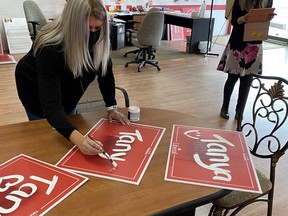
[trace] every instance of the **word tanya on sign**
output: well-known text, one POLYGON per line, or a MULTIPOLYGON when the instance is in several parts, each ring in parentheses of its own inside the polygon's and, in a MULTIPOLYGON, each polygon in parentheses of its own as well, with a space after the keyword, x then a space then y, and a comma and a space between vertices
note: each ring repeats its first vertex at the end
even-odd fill
MULTIPOLYGON (((120 158, 126 155, 126 152, 128 152, 131 150, 132 146, 131 145, 135 142, 136 138, 139 142, 143 142, 143 139, 141 134, 139 130, 135 130, 135 133, 123 132, 119 132, 119 138, 116 142, 114 146, 118 148, 114 148, 112 151, 116 153, 110 154, 114 161, 115 160, 121 161, 125 161, 125 159, 124 158, 120 158)), ((99 154, 100 157, 107 158, 103 155, 99 154)))
POLYGON ((214 139, 201 139, 199 138, 200 132, 197 130, 186 131, 184 134, 188 137, 194 139, 200 140, 201 144, 203 144, 207 145, 207 149, 206 156, 210 157, 209 161, 214 163, 212 163, 208 165, 204 163, 201 159, 201 156, 197 153, 192 156, 197 164, 205 169, 212 170, 214 173, 213 180, 226 181, 231 181, 232 179, 231 172, 229 169, 230 166, 229 163, 230 160, 227 154, 227 149, 226 145, 231 146, 229 147, 234 147, 234 144, 230 142, 221 136, 217 134, 213 134, 214 139), (192 132, 196 132, 196 137, 189 135, 192 132))
POLYGON ((58 180, 58 176, 54 175, 51 181, 40 177, 32 175, 28 178, 37 182, 33 183, 29 183, 21 184, 24 180, 24 176, 16 174, 15 175, 11 175, 5 176, 0 177, 0 193, 3 193, 8 191, 17 186, 19 186, 18 189, 11 191, 7 196, 6 194, 5 199, 12 204, 7 208, 8 207, 5 208, 0 206, 0 214, 8 214, 14 212, 20 205, 23 200, 28 198, 32 196, 32 195, 36 193, 37 189, 36 183, 39 184, 39 182, 42 183, 47 184, 47 186, 46 195, 50 195, 50 194, 53 190, 58 180))

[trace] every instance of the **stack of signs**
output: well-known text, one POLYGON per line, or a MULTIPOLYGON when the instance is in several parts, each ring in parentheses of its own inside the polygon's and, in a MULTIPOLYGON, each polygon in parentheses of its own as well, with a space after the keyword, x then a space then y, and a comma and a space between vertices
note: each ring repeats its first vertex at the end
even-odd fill
POLYGON ((85 183, 88 179, 79 175, 71 173, 54 166, 32 158, 25 155, 19 155, 0 165, 0 215, 43 215, 67 197, 85 183))

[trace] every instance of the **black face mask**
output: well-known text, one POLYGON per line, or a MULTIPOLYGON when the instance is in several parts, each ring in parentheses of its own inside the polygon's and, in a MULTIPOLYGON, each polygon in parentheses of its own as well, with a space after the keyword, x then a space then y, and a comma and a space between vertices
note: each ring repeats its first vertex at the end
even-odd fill
POLYGON ((99 31, 91 32, 90 33, 89 42, 89 46, 92 47, 98 40, 100 36, 101 30, 97 30, 99 31))

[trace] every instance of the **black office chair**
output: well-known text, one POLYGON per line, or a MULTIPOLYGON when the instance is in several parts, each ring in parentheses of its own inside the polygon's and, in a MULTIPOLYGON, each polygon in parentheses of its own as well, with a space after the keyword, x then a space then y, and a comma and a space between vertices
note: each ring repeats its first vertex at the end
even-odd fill
POLYGON ((128 67, 128 65, 134 63, 138 64, 138 72, 141 72, 141 68, 143 68, 147 63, 156 67, 159 72, 161 69, 159 66, 158 62, 151 57, 153 54, 155 49, 157 49, 160 45, 163 31, 164 21, 164 16, 163 12, 158 11, 154 11, 149 13, 148 13, 143 20, 140 25, 137 34, 137 39, 132 39, 132 42, 134 46, 138 47, 139 51, 138 57, 133 61, 127 62, 124 67, 128 67))
POLYGON ((126 29, 125 31, 126 45, 133 46, 132 42, 132 38, 136 38, 137 36, 137 30, 135 28, 135 24, 139 24, 142 22, 135 20, 128 20, 125 25, 126 29))
POLYGON ((30 0, 25 0, 23 3, 23 7, 26 19, 28 26, 29 33, 32 41, 35 39, 37 32, 38 31, 45 25, 47 24, 47 21, 44 15, 39 7, 34 1, 30 0))
POLYGON ((257 170, 258 177, 262 190, 260 194, 247 192, 233 191, 227 195, 213 202, 209 215, 228 215, 229 211, 232 211, 230 215, 235 215, 242 209, 250 204, 257 202, 267 202, 267 216, 271 216, 272 214, 274 191, 276 177, 275 173, 278 160, 284 155, 288 147, 288 138, 287 133, 288 123, 287 119, 288 113, 288 99, 286 91, 288 87, 288 81, 279 77, 264 76, 251 74, 248 88, 247 86, 245 101, 240 107, 240 111, 237 126, 237 130, 243 132, 251 153, 256 158, 268 160, 270 165, 268 177, 259 170, 257 170))

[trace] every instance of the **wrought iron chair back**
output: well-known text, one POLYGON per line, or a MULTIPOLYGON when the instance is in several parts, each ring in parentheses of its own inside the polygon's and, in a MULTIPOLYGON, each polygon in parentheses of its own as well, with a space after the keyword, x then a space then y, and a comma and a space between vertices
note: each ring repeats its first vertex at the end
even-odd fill
POLYGON ((262 201, 267 202, 267 215, 271 216, 272 212, 274 195, 274 187, 276 175, 276 166, 278 161, 285 153, 288 147, 288 138, 287 134, 288 122, 288 81, 280 77, 270 76, 266 76, 251 74, 249 78, 249 85, 246 89, 244 102, 240 105, 239 116, 237 124, 237 130, 242 131, 253 158, 253 159, 257 160, 257 158, 269 160, 269 171, 268 175, 264 175, 266 178, 259 177, 259 171, 257 171, 258 176, 262 189, 262 194, 251 195, 251 193, 243 192, 232 192, 226 196, 214 202, 209 215, 218 215, 219 211, 223 215, 228 215, 229 210, 234 209, 230 215, 235 215, 246 206, 252 203, 262 201), (233 196, 240 197, 242 199, 233 199, 233 196), (265 184, 260 181, 264 181, 268 181, 265 184), (231 203, 232 199, 235 203, 231 203))

